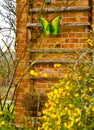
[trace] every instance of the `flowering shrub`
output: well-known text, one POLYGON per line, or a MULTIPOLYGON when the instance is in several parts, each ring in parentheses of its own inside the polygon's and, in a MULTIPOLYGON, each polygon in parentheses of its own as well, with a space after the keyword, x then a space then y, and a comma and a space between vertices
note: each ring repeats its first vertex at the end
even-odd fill
POLYGON ((63 80, 62 80, 57 84, 54 85, 51 92, 47 94, 48 96, 48 101, 45 105, 45 108, 43 112, 44 116, 43 114, 42 120, 43 122, 41 128, 37 128, 40 130, 93 130, 94 128, 94 66, 89 64, 82 64, 77 67, 76 71, 71 72, 70 74, 66 74, 63 80))

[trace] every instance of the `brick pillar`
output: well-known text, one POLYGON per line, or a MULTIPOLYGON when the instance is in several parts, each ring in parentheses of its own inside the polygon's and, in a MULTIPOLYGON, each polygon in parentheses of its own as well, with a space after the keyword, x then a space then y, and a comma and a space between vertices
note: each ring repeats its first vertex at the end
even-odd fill
MULTIPOLYGON (((25 70, 27 68, 27 64, 29 59, 29 55, 27 51, 26 53, 26 49, 25 49, 27 45, 27 31, 26 27, 27 19, 27 11, 28 7, 26 6, 29 4, 25 3, 28 1, 26 0, 17 0, 17 39, 16 54, 16 60, 18 61, 20 58, 21 60, 18 65, 16 73, 16 83, 17 83, 22 74, 25 70)), ((29 81, 28 74, 26 74, 23 78, 21 82, 17 88, 16 95, 16 110, 15 121, 17 125, 17 126, 23 122, 25 117, 25 111, 22 104, 22 101, 25 93, 29 91, 29 81)))
POLYGON ((94 0, 91 0, 92 4, 92 25, 94 29, 94 0))

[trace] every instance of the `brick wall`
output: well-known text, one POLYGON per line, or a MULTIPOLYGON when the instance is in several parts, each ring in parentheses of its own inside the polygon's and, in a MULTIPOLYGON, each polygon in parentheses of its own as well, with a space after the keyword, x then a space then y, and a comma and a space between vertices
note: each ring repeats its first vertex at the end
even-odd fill
MULTIPOLYGON (((17 0, 17 39, 16 54, 16 58, 17 62, 19 62, 16 72, 16 82, 18 82, 19 78, 20 78, 27 67, 27 65, 29 58, 29 54, 24 50, 26 50, 27 42, 27 31, 26 27, 27 19, 27 9, 28 11, 27 1, 25 0, 17 0)), ((19 121, 20 123, 24 121, 25 111, 22 106, 22 101, 25 93, 29 91, 29 77, 27 73, 22 80, 22 82, 18 85, 16 93, 16 113, 15 120, 18 124, 16 125, 19 125, 19 121)))
MULTIPOLYGON (((34 69, 40 75, 37 77, 30 77, 34 80, 32 80, 34 83, 34 87, 37 91, 46 92, 50 91, 50 87, 56 82, 57 82, 55 78, 62 78, 62 77, 64 73, 69 71, 68 67, 72 65, 73 67, 73 64, 71 64, 72 61, 77 59, 80 55, 81 54, 75 53, 55 53, 57 52, 49 53, 46 52, 42 53, 32 53, 31 51, 31 60, 42 60, 45 62, 37 63, 36 63, 32 69, 34 69), (62 65, 60 68, 54 68, 54 64, 57 63, 55 60, 60 60, 62 65), (70 64, 65 63, 64 61, 68 61, 69 63, 70 64), (46 78, 44 75, 46 74, 44 73, 48 73, 47 74, 46 78), (53 60, 53 62, 48 61, 50 60, 53 60), (44 77, 45 77, 45 79, 44 81, 44 77), (54 78, 55 80, 52 79, 54 78)), ((69 25, 71 26, 60 26, 60 34, 57 36, 53 36, 55 35, 51 34, 48 36, 44 36, 42 33, 41 27, 33 27, 31 37, 30 36, 31 41, 30 45, 32 45, 32 47, 30 47, 30 50, 34 50, 38 49, 39 50, 54 49, 58 50, 62 48, 62 49, 66 50, 71 49, 79 50, 87 48, 88 46, 86 42, 86 41, 88 37, 88 30, 87 32, 88 26, 80 26, 72 25, 74 26, 69 25), (39 34, 39 38, 33 42, 33 36, 37 34, 38 36, 39 34), (41 37, 40 35, 41 33, 41 37)), ((68 23, 88 23, 89 21, 89 11, 87 10, 83 11, 73 11, 59 12, 59 16, 60 14, 62 17, 61 23, 65 24, 68 23)), ((89 4, 88 0, 83 1, 79 0, 78 0, 75 2, 70 1, 67 3, 68 2, 55 1, 51 1, 51 4, 45 4, 44 3, 43 8, 46 8, 57 7, 57 4, 59 8, 65 7, 65 9, 68 4, 70 8, 71 7, 88 6, 89 4)), ((48 13, 44 11, 42 13, 41 11, 41 16, 49 20, 50 20, 57 15, 58 15, 57 12, 50 12, 48 13)), ((30 20, 27 22, 34 23, 38 23, 38 17, 40 12, 37 12, 33 13, 33 10, 32 13, 30 15, 30 20)), ((42 6, 42 2, 39 1, 32 4, 31 10, 34 9, 43 7, 42 6)))
POLYGON ((28 1, 24 0, 18 0, 17 3, 17 56, 16 54, 17 58, 18 61, 21 57, 26 47, 28 46, 28 51, 25 51, 23 58, 17 67, 16 80, 17 82, 22 73, 25 69, 26 69, 30 59, 32 63, 35 59, 38 63, 35 63, 31 69, 35 70, 38 74, 37 78, 33 76, 29 77, 29 73, 26 74, 23 78, 21 83, 17 89, 16 111, 16 114, 15 121, 19 123, 19 122, 23 122, 26 113, 22 106, 22 101, 25 93, 31 91, 34 86, 35 91, 43 92, 41 93, 49 92, 52 85, 57 82, 60 77, 60 79, 62 78, 64 73, 70 71, 69 67, 70 67, 74 66, 75 62, 74 61, 82 54, 77 51, 84 50, 88 47, 86 41, 88 38, 88 32, 89 26, 87 26, 87 23, 93 24, 91 25, 94 26, 94 0, 77 0, 74 2, 71 0, 68 3, 70 8, 71 7, 88 6, 91 4, 93 8, 93 10, 91 11, 87 9, 88 10, 72 11, 67 11, 61 12, 58 14, 62 16, 61 24, 63 22, 63 26, 60 25, 60 33, 57 37, 52 34, 48 35, 50 36, 45 36, 43 35, 41 27, 33 26, 33 29, 32 27, 32 23, 36 23, 39 22, 38 19, 39 14, 40 14, 47 19, 50 20, 55 16, 57 15, 57 12, 48 12, 50 13, 39 11, 40 12, 36 12, 30 11, 33 13, 28 13, 29 9, 40 8, 49 8, 60 7, 58 8, 66 7, 67 3, 66 2, 61 3, 62 0, 51 0, 51 4, 43 4, 43 0, 36 2, 35 0, 32 2, 34 3, 29 6, 28 1), (60 63, 61 67, 57 68, 53 68, 55 63, 60 63), (28 29, 26 27, 28 23, 30 23, 28 29), (80 26, 76 24, 80 22, 80 26), (54 50, 54 52, 50 51, 49 50, 54 50), (81 23, 85 23, 83 25, 83 27, 81 23), (72 52, 68 50, 70 50, 71 48, 72 52), (75 53, 72 51, 75 50, 75 53), (92 12, 92 16, 91 18, 91 14, 92 12), (71 23, 70 25, 68 24, 71 23), (62 53, 61 51, 62 48, 62 53))

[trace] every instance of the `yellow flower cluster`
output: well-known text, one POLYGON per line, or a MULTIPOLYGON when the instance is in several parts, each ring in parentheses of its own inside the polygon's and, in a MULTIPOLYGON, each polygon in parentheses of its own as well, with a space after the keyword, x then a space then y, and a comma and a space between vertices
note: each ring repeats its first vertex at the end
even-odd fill
MULTIPOLYGON (((64 76, 66 77, 66 78, 62 80, 57 84, 54 85, 51 92, 47 94, 48 98, 48 102, 45 105, 45 110, 44 108, 43 113, 42 122, 43 120, 42 126, 38 129, 41 130, 79 130, 90 129, 94 128, 93 121, 94 123, 94 87, 93 85, 94 81, 93 79, 92 83, 90 79, 88 79, 88 74, 84 75, 85 78, 83 78, 83 76, 79 74, 78 79, 74 78, 74 75, 68 74, 64 76), (87 84, 85 84, 84 85, 83 80, 86 80, 87 84)), ((92 76, 91 77, 92 79, 92 76)))
MULTIPOLYGON (((51 76, 52 72, 50 75, 50 73, 45 71, 43 72, 37 72, 36 70, 32 69, 30 71, 30 75, 35 77, 39 77, 37 76, 42 77, 46 77, 51 76)), ((58 68, 62 67, 62 64, 56 63, 55 65, 54 63, 54 68, 58 68)))
POLYGON ((61 64, 54 64, 54 68, 60 68, 61 66, 61 64))
MULTIPOLYGON (((31 71, 30 69, 30 75, 35 77, 40 76, 41 76, 41 73, 39 73, 32 69, 31 71)), ((42 74, 43 77, 47 77, 48 75, 49 74, 45 72, 43 73, 42 74)))

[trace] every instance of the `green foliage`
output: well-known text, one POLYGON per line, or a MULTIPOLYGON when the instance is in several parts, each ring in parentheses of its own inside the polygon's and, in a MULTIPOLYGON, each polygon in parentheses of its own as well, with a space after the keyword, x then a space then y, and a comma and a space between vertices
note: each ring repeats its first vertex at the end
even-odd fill
POLYGON ((77 66, 77 68, 73 70, 70 74, 66 74, 63 80, 62 80, 57 84, 55 84, 52 88, 52 92, 48 93, 48 101, 45 105, 45 108, 43 112, 44 116, 43 114, 42 121, 43 121, 42 126, 39 130, 93 130, 94 128, 94 66, 91 62, 91 64, 85 64, 85 63, 77 66))
POLYGON ((9 106, 6 104, 3 110, 4 111, 0 111, 0 130, 6 130, 4 129, 10 130, 14 130, 15 126, 14 128, 14 105, 11 105, 10 109, 9 106))
POLYGON ((10 105, 12 106, 10 107, 6 104, 3 111, 3 116, 5 121, 13 121, 14 119, 14 105, 10 105))

